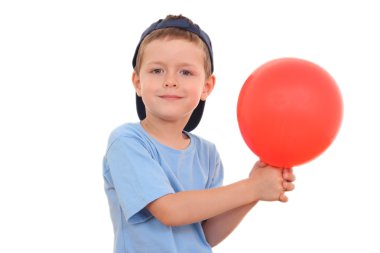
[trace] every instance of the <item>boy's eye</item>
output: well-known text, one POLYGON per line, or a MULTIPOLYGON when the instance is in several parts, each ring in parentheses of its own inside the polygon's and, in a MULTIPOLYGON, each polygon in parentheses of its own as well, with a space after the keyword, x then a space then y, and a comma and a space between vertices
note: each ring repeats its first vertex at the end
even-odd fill
POLYGON ((159 74, 163 72, 163 70, 161 69, 153 69, 151 72, 155 74, 159 74))
POLYGON ((190 71, 186 70, 181 70, 181 74, 187 76, 192 74, 190 71))

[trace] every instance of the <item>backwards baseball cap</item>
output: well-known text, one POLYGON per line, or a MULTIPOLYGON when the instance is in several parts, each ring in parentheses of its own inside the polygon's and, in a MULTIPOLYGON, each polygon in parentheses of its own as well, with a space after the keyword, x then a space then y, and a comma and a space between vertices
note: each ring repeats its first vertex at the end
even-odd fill
MULTIPOLYGON (((161 19, 155 22, 148 27, 142 34, 140 40, 138 44, 133 58, 132 63, 133 68, 135 68, 138 54, 141 44, 145 38, 147 36, 154 31, 161 29, 170 28, 177 28, 185 30, 190 32, 198 36, 206 45, 208 49, 211 63, 211 74, 214 70, 213 63, 213 54, 211 42, 209 37, 198 25, 193 23, 188 19, 181 15, 175 17, 171 19, 161 19)), ((196 128, 200 121, 204 110, 205 101, 200 100, 198 105, 193 112, 187 124, 184 129, 185 131, 189 132, 196 128)), ((145 106, 141 97, 136 94, 136 106, 138 115, 141 120, 145 119, 146 113, 145 106)))

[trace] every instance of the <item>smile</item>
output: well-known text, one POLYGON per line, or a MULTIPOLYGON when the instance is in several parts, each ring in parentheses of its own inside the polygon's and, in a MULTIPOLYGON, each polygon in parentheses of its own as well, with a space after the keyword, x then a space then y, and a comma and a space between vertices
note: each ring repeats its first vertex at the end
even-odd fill
POLYGON ((182 98, 182 97, 175 95, 161 95, 163 96, 158 96, 161 98, 167 100, 177 100, 182 98))

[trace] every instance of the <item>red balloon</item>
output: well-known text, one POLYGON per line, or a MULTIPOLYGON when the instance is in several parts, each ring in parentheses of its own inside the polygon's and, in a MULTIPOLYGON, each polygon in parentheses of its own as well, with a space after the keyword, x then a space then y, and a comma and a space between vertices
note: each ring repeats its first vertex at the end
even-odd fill
POLYGON ((311 62, 295 58, 281 58, 267 62, 254 71, 245 82, 239 94, 237 109, 237 118, 242 137, 248 146, 262 161, 275 167, 288 168, 308 162, 323 153, 333 141, 337 134, 341 124, 343 112, 343 104, 341 94, 337 85, 331 75, 319 66, 311 62))

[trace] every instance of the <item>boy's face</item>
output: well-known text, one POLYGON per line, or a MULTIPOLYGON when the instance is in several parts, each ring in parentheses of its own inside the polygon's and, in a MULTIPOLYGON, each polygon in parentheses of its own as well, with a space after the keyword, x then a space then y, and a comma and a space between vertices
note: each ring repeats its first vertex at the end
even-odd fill
POLYGON ((183 121, 185 125, 189 118, 201 99, 205 100, 212 90, 214 86, 215 80, 214 75, 206 78, 204 64, 204 52, 200 46, 192 42, 181 39, 162 39, 155 40, 146 45, 143 53, 139 75, 134 72, 132 78, 137 94, 141 96, 145 105, 147 118, 152 117, 167 121, 183 121))

